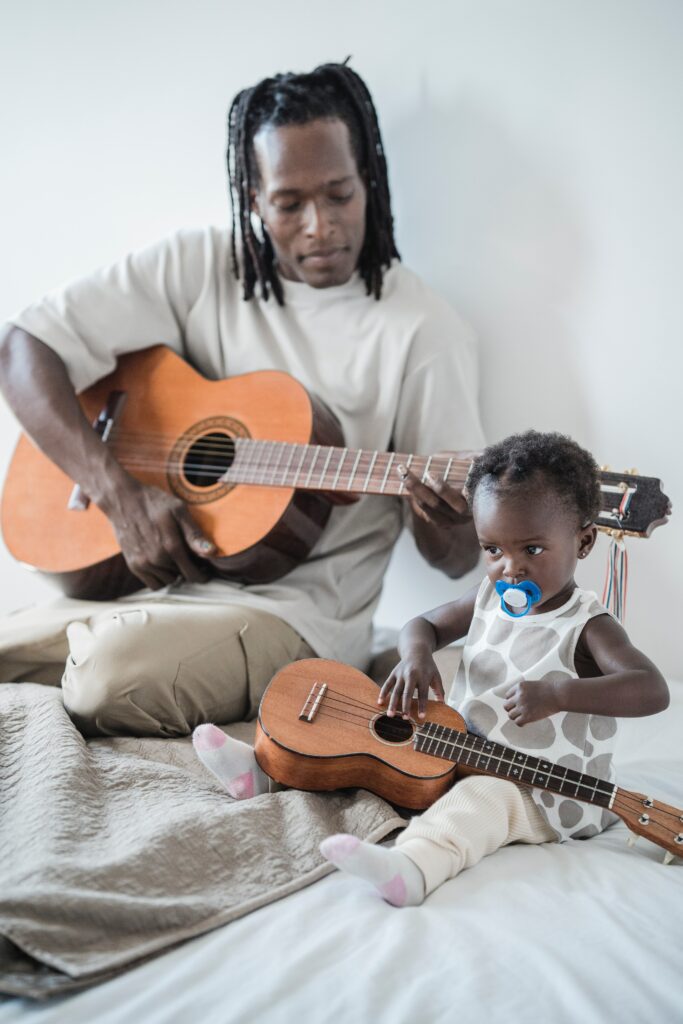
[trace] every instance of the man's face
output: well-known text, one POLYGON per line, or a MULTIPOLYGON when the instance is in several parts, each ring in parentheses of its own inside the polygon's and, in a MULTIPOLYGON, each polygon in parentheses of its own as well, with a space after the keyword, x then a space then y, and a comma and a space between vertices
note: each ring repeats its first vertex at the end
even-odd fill
POLYGON ((272 242, 281 276, 289 280, 304 282, 315 288, 324 288, 345 283, 356 269, 365 234, 366 188, 357 168, 347 125, 339 119, 319 120, 300 125, 263 128, 254 138, 254 149, 259 172, 259 185, 253 196, 254 209, 262 219, 272 242))

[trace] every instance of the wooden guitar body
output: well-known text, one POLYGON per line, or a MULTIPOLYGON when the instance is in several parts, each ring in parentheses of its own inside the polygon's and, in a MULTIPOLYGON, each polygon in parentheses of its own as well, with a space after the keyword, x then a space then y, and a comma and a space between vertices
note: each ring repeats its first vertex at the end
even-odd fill
MULTIPOLYGON (((306 659, 289 665, 275 676, 263 697, 259 712, 255 745, 256 758, 264 771, 276 781, 295 788, 316 791, 352 787, 366 788, 397 805, 416 810, 426 808, 450 788, 455 780, 457 766, 432 755, 414 751, 412 740, 413 729, 398 718, 389 719, 376 701, 380 690, 366 675, 352 667, 324 659, 306 659), (315 684, 327 684, 324 704, 319 704, 309 721, 308 716, 314 708, 308 706, 305 717, 299 717, 315 684)), ((461 716, 447 705, 430 700, 426 719, 465 732, 465 723, 461 716)), ((418 706, 414 701, 415 720, 418 706)))
MULTIPOLYGON (((167 347, 157 346, 121 358, 115 371, 79 396, 85 415, 94 422, 114 391, 126 392, 111 450, 126 449, 121 461, 139 481, 174 493, 188 504, 198 525, 214 540, 220 555, 211 561, 217 575, 247 583, 264 583, 281 577, 307 556, 327 522, 331 506, 323 494, 287 487, 257 486, 223 483, 184 471, 193 453, 211 437, 272 439, 299 444, 343 445, 341 429, 331 413, 286 372, 264 371, 218 381, 207 381, 167 347)), ((23 435, 14 454, 3 492, 2 529, 6 545, 14 557, 54 579, 68 596, 100 600, 112 599, 141 588, 141 582, 128 571, 109 519, 92 503, 79 511, 68 507, 75 484, 23 435)))

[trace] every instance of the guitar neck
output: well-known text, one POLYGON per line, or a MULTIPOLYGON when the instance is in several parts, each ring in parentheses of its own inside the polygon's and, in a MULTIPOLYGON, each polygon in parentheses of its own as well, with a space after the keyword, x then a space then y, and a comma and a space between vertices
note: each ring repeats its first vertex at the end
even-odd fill
POLYGON ((420 456, 413 454, 265 441, 238 439, 234 441, 235 451, 234 461, 222 479, 226 482, 293 488, 301 490, 364 494, 400 495, 404 493, 404 483, 397 473, 397 467, 402 464, 423 481, 429 474, 441 481, 460 486, 464 484, 471 460, 459 460, 447 455, 420 456))
MULTIPOLYGON (((471 463, 470 459, 458 459, 455 454, 421 455, 327 446, 236 438, 231 441, 233 456, 230 467, 220 478, 227 483, 290 488, 300 490, 344 493, 348 494, 405 495, 405 485, 396 468, 402 464, 424 483, 429 474, 438 481, 460 488, 464 485, 471 463)), ((595 522, 603 530, 624 532, 638 536, 647 536, 658 523, 665 522, 669 511, 669 500, 661 491, 660 481, 653 478, 604 471, 600 474, 601 508, 595 522)))
POLYGON ((415 749, 462 765, 478 773, 498 776, 513 782, 551 791, 584 802, 612 808, 618 787, 606 781, 512 749, 470 733, 465 733, 434 723, 427 723, 418 730, 415 737, 415 749))

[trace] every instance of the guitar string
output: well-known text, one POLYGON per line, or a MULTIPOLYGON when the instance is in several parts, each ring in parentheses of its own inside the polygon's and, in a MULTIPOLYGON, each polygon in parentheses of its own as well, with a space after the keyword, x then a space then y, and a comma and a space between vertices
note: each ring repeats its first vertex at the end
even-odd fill
MULTIPOLYGON (((180 477, 183 470, 200 476, 215 472, 217 479, 213 482, 217 484, 224 475, 229 478, 225 482, 239 484, 244 483, 267 486, 291 487, 304 490, 305 486, 285 481, 288 471, 275 470, 270 476, 265 474, 253 480, 247 478, 250 470, 258 474, 263 472, 258 459, 251 466, 248 460, 241 460, 238 464, 234 463, 226 469, 224 465, 214 465, 203 462, 194 463, 188 460, 179 461, 147 459, 137 456, 118 459, 123 468, 136 469, 141 472, 159 472, 165 475, 172 470, 180 477), (231 472, 243 478, 231 481, 229 476, 231 472)), ((368 489, 374 484, 384 484, 385 490, 401 485, 392 477, 384 483, 384 467, 380 465, 378 469, 373 471, 367 482, 368 489)), ((324 477, 335 474, 337 467, 333 466, 324 473, 322 481, 318 481, 311 489, 317 490, 333 489, 333 481, 326 486, 324 477)), ((600 512, 604 512, 617 510, 610 500, 610 494, 605 494, 600 512)), ((362 461, 352 475, 362 480, 368 474, 362 461)), ((448 480, 452 483, 463 483, 467 479, 449 471, 448 480)), ((309 468, 304 463, 299 472, 309 468)), ((344 491, 344 486, 338 486, 334 488, 344 491)))
MULTIPOLYGON (((411 739, 416 736, 434 740, 438 743, 443 743, 459 751, 476 754, 481 757, 496 761, 500 767, 507 766, 519 766, 515 760, 509 760, 506 756, 489 753, 474 746, 467 746, 465 740, 469 737, 482 742, 493 742, 469 733, 463 733, 464 739, 459 742, 455 740, 436 737, 428 733, 420 731, 418 726, 411 739)), ((338 701, 361 711, 363 709, 370 710, 374 713, 371 718, 363 719, 358 715, 352 715, 348 712, 342 711, 342 716, 332 715, 322 710, 322 706, 318 713, 324 717, 333 717, 339 720, 347 720, 351 717, 361 718, 362 725, 349 721, 349 725, 365 729, 369 728, 373 720, 378 714, 373 705, 369 705, 354 699, 338 701)), ((622 788, 606 780, 601 780, 589 775, 588 778, 596 778, 598 782, 610 788, 620 800, 620 804, 629 803, 628 810, 643 811, 643 802, 633 792, 622 788)), ((557 768, 564 772, 563 766, 557 766, 550 762, 552 766, 550 771, 540 770, 531 768, 523 769, 547 776, 560 784, 567 783, 566 775, 561 778, 552 769, 557 768)), ((683 812, 669 811, 663 807, 652 807, 645 810, 655 811, 661 816, 680 820, 683 816, 683 812)), ((568 784, 573 787, 594 788, 586 784, 579 783, 569 780, 568 784)), ((347 695, 340 691, 336 691, 328 688, 325 695, 326 700, 329 693, 335 693, 346 699, 347 695)), ((405 735, 400 731, 396 731, 394 735, 405 735)), ((612 794, 603 792, 599 795, 606 796, 612 794)), ((444 726, 444 728, 453 730, 451 726, 444 726)), ((660 827, 666 827, 662 822, 660 827)), ((306 678, 299 675, 299 679, 306 678)), ((342 710, 340 707, 334 710, 342 710)), ((379 711, 380 717, 383 712, 379 711)))
MULTIPOLYGON (((123 458, 118 461, 126 469, 136 469, 140 472, 159 473, 166 475, 169 471, 174 471, 179 477, 183 468, 186 474, 194 472, 199 476, 216 473, 215 485, 220 482, 239 484, 249 484, 305 490, 306 486, 286 479, 287 473, 277 471, 270 475, 262 474, 259 477, 260 467, 254 467, 257 475, 254 479, 249 478, 250 467, 241 463, 226 470, 224 466, 188 462, 180 463, 144 461, 137 458, 123 458), (230 480, 230 475, 233 470, 237 479, 230 480)), ((383 472, 373 473, 365 484, 369 492, 373 485, 384 485, 384 490, 391 494, 391 488, 400 486, 400 481, 390 477, 385 484, 383 472)), ((321 480, 320 479, 308 490, 337 490, 344 491, 344 486, 339 483, 335 487, 335 481, 326 482, 325 477, 334 475, 334 469, 328 469, 321 480)), ((603 498, 605 503, 601 505, 600 512, 614 512, 619 510, 610 502, 608 495, 603 498)), ((450 473, 448 479, 450 483, 464 483, 466 478, 450 473)), ((362 480, 364 475, 361 466, 354 475, 362 480)), ((340 482, 344 481, 341 475, 340 482)))
MULTIPOLYGON (((273 444, 285 447, 293 446, 315 450, 319 446, 311 441, 288 441, 278 438, 231 437, 227 435, 223 438, 214 434, 201 435, 194 440, 186 438, 187 448, 205 448, 222 452, 234 448, 241 448, 247 450, 260 445, 273 444)), ((162 449, 175 446, 179 439, 177 434, 163 434, 158 432, 126 431, 114 428, 109 436, 109 443, 121 440, 136 444, 143 442, 149 442, 162 449)), ((326 450, 330 449, 334 452, 362 453, 369 460, 374 454, 378 457, 400 457, 407 460, 412 453, 391 452, 359 448, 353 449, 340 445, 321 444, 320 448, 326 450)), ((458 458, 445 452, 431 455, 412 455, 412 459, 429 460, 433 462, 467 466, 473 462, 471 458, 458 458)))
MULTIPOLYGON (((190 445, 194 452, 222 455, 231 449, 235 455, 232 466, 192 463, 186 459, 170 464, 168 460, 153 462, 145 450, 138 450, 135 458, 125 462, 126 466, 140 470, 183 471, 205 475, 215 472, 219 478, 232 470, 246 477, 250 469, 261 475, 256 479, 243 479, 234 482, 278 486, 285 486, 285 472, 280 475, 279 464, 266 474, 266 466, 273 453, 267 455, 266 464, 262 466, 261 449, 268 445, 283 449, 304 449, 306 454, 299 469, 313 470, 320 452, 349 452, 353 450, 330 446, 315 446, 309 443, 294 443, 268 439, 240 438, 225 437, 225 441, 205 435, 190 445), (314 454, 312 467, 306 466, 307 450, 314 454), (244 458, 244 448, 248 454, 244 458)), ((373 457, 378 465, 376 481, 374 470, 365 484, 368 488, 381 480, 382 485, 387 486, 383 474, 385 459, 402 453, 366 452, 360 449, 361 457, 352 475, 362 479, 366 473, 366 463, 370 463, 374 469, 373 457)), ((444 455, 433 455, 430 462, 438 476, 444 462, 446 466, 448 479, 453 483, 464 483, 472 460, 460 460, 444 455), (451 473, 452 468, 464 467, 465 477, 451 473)), ((111 438, 151 438, 159 447, 165 439, 172 441, 173 435, 115 430, 111 438)), ((607 502, 601 511, 615 511, 611 495, 607 494, 602 497, 607 502)), ((414 461, 430 460, 429 456, 413 456, 414 461)), ((325 473, 315 489, 324 489, 325 473)), ((338 467, 333 465, 330 474, 338 467)), ((392 477, 391 483, 395 486, 395 481, 392 477)), ((410 456, 404 455, 406 461, 410 456)))
MULTIPOLYGON (((305 469, 309 472, 312 467, 302 464, 297 472, 280 470, 276 469, 269 470, 257 464, 250 466, 242 462, 226 468, 224 464, 211 464, 204 461, 194 462, 190 460, 156 460, 135 455, 131 456, 125 454, 117 460, 121 465, 151 472, 158 471, 165 474, 173 470, 179 477, 183 472, 185 476, 193 472, 199 475, 213 473, 217 475, 216 484, 223 475, 229 479, 231 473, 238 475, 250 472, 260 473, 264 481, 284 478, 291 472, 296 476, 305 469)), ((358 479, 358 487, 361 488, 361 482, 368 480, 367 487, 373 480, 382 483, 386 472, 375 468, 369 478, 360 464, 352 476, 358 479)), ((466 478, 451 472, 448 476, 449 482, 464 483, 466 478)), ((322 473, 322 478, 335 476, 337 467, 330 467, 322 473)), ((321 474, 313 465, 313 472, 318 480, 321 474)), ((387 486, 396 480, 392 477, 387 480, 387 486)), ((341 474, 341 479, 350 474, 341 474)))
MULTIPOLYGON (((283 454, 290 451, 294 454, 301 454, 303 461, 315 463, 327 458, 336 470, 340 463, 348 463, 348 473, 355 464, 354 475, 368 469, 370 465, 377 466, 377 472, 386 470, 386 465, 402 453, 365 451, 358 456, 360 450, 346 449, 323 445, 318 446, 300 443, 272 441, 254 441, 235 450, 228 446, 204 445, 197 443, 189 446, 174 459, 180 466, 194 457, 210 456, 223 457, 229 453, 234 456, 230 465, 269 461, 275 453, 283 454), (353 453, 357 456, 357 460, 349 458, 353 453), (268 444, 272 450, 267 451, 268 444)), ((112 447, 113 451, 166 464, 174 453, 167 446, 135 445, 122 445, 116 442, 112 447)), ((455 470, 469 471, 470 461, 423 456, 413 456, 411 463, 424 470, 428 461, 432 471, 441 476, 441 470, 448 469, 448 477, 455 470)), ((409 457, 405 455, 401 462, 407 462, 409 457)))
MULTIPOLYGON (((410 453, 376 451, 369 449, 352 449, 341 446, 267 438, 227 438, 223 440, 207 437, 194 440, 188 439, 184 452, 194 451, 224 454, 229 451, 239 455, 253 451, 257 452, 269 445, 284 451, 292 448, 314 453, 328 453, 348 456, 360 453, 360 460, 366 463, 375 460, 382 462, 399 457, 406 462, 410 457, 410 453)), ((113 432, 108 442, 123 448, 122 441, 133 450, 165 452, 175 447, 175 438, 169 437, 165 443, 161 438, 151 437, 151 441, 144 441, 144 435, 132 433, 126 435, 113 432)), ((439 467, 470 467, 472 459, 460 459, 442 454, 436 455, 413 455, 411 461, 428 462, 439 467)))
MULTIPOLYGON (((224 452, 232 447, 255 446, 270 444, 310 448, 317 448, 310 442, 288 442, 277 439, 263 439, 225 436, 225 440, 206 434, 199 437, 189 447, 205 450, 224 452)), ((114 426, 109 440, 121 438, 132 438, 136 441, 147 439, 157 442, 158 446, 164 447, 177 441, 177 435, 171 435, 158 432, 123 430, 114 426)), ((433 463, 444 462, 467 467, 471 465, 471 459, 459 460, 445 454, 438 454, 431 456, 414 454, 413 459, 431 459, 433 463)), ((402 455, 406 459, 410 456, 406 453, 375 452, 361 449, 364 458, 370 459, 372 455, 381 456, 402 455)), ((335 451, 358 451, 358 449, 345 449, 340 446, 331 446, 323 445, 322 449, 335 451)), ((606 481, 605 486, 610 486, 606 481)))

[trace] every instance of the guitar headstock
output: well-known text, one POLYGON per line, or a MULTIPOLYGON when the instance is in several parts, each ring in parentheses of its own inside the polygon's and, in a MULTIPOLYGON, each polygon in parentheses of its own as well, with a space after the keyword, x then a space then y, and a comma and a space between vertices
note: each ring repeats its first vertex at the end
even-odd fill
POLYGON ((683 810, 653 799, 642 794, 618 788, 611 808, 627 825, 631 831, 647 839, 665 849, 671 854, 678 857, 683 856, 683 810))
POLYGON ((639 476, 633 471, 618 473, 604 469, 599 473, 602 499, 601 510, 595 522, 599 529, 611 533, 615 531, 622 532, 629 536, 648 537, 656 527, 667 522, 671 511, 671 500, 663 493, 661 482, 658 478, 639 476))

